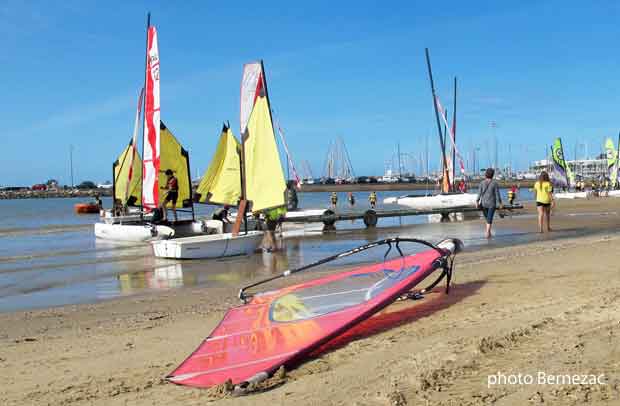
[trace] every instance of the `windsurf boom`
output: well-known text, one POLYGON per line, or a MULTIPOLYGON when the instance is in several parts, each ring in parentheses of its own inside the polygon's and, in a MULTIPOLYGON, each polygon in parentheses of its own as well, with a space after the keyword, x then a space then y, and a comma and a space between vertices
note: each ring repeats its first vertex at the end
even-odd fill
POLYGON ((210 387, 231 380, 241 392, 248 383, 266 378, 282 366, 289 368, 301 362, 309 353, 373 315, 407 293, 437 270, 441 270, 440 275, 427 287, 417 293, 425 293, 447 278, 447 293, 451 277, 454 255, 462 249, 462 243, 455 239, 445 240, 436 245, 422 240, 405 238, 391 238, 360 246, 242 288, 239 295, 243 305, 230 309, 219 324, 198 348, 176 369, 166 378, 173 383, 198 387, 210 387), (383 262, 318 278, 291 286, 267 292, 250 295, 248 289, 342 258, 379 246, 388 246, 383 262), (427 250, 412 255, 404 256, 400 243, 415 243, 427 246, 427 250), (387 256, 393 249, 399 254, 398 258, 387 260, 387 256))

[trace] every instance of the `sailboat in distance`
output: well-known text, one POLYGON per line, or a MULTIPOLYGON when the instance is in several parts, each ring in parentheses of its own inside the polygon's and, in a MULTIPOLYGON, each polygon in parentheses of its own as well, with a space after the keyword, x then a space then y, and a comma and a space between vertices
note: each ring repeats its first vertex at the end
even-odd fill
POLYGON ((418 210, 450 209, 459 208, 469 208, 476 207, 477 201, 477 193, 460 192, 456 190, 454 181, 455 163, 455 158, 459 158, 462 176, 465 177, 465 170, 463 162, 456 146, 456 94, 457 85, 456 76, 454 79, 454 105, 452 125, 448 125, 446 114, 436 94, 430 61, 429 51, 426 48, 426 58, 436 120, 439 135, 442 169, 442 178, 441 193, 430 196, 410 195, 398 197, 390 197, 383 200, 384 204, 396 204, 418 210), (446 151, 446 140, 448 137, 453 147, 452 162, 446 151), (441 120, 443 120, 445 130, 442 133, 441 120), (449 136, 445 133, 449 132, 449 136))
POLYGON ((223 204, 235 202, 239 209, 236 221, 231 231, 216 234, 157 241, 152 242, 154 252, 156 257, 189 259, 210 258, 251 254, 257 249, 263 238, 263 231, 249 231, 246 214, 249 209, 255 216, 268 210, 283 208, 286 204, 285 195, 286 185, 276 141, 271 114, 263 63, 259 61, 244 65, 241 88, 240 127, 243 138, 238 146, 229 126, 224 126, 214 158, 197 190, 197 196, 199 201, 223 204), (238 150, 238 176, 234 176, 237 167, 234 156, 238 150))
POLYGON ((586 191, 576 192, 571 192, 569 191, 571 184, 571 170, 564 157, 564 153, 561 138, 559 137, 555 139, 551 149, 553 168, 551 174, 554 187, 563 188, 567 190, 554 192, 554 198, 559 199, 565 199, 586 198, 590 197, 591 192, 586 191))

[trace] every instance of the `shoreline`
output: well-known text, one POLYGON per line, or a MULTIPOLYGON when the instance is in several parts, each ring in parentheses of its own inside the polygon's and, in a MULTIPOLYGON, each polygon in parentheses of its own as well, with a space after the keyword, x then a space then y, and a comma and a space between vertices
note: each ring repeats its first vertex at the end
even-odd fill
POLYGON ((292 402, 299 404, 349 404, 373 400, 373 404, 414 404, 425 400, 437 405, 456 399, 464 405, 480 397, 506 399, 501 404, 514 404, 541 395, 549 404, 568 404, 575 396, 578 404, 587 398, 610 405, 619 399, 617 367, 620 360, 611 356, 619 347, 620 330, 615 316, 620 305, 618 267, 597 267, 596 272, 578 272, 591 258, 583 253, 591 252, 600 262, 615 256, 613 249, 620 241, 620 234, 549 241, 543 248, 537 243, 465 253, 458 257, 453 292, 446 297, 440 287, 421 301, 395 303, 373 319, 397 315, 398 323, 367 331, 362 328, 347 334, 329 350, 288 372, 286 378, 267 391, 240 398, 212 390, 199 390, 167 383, 162 379, 205 338, 227 308, 236 303, 234 289, 219 289, 207 298, 199 288, 94 304, 0 315, 1 340, 4 350, 0 362, 14 374, 1 377, 0 399, 7 405, 47 402, 51 404, 178 404, 197 405, 219 399, 218 404, 268 405, 292 402), (561 367, 572 359, 579 360, 579 371, 569 368, 569 372, 605 374, 608 385, 541 387, 500 386, 487 389, 487 375, 499 371, 516 372, 518 367, 529 373, 540 361, 539 352, 544 350, 546 373, 563 373, 561 367), (527 291, 525 302, 515 289, 519 286, 527 291), (585 289, 598 292, 596 297, 581 294, 585 289), (86 361, 97 359, 97 368, 93 370, 86 361), (389 403, 392 398, 404 399, 404 403, 389 403), (560 263, 565 264, 563 268, 552 267, 560 263), (382 368, 388 365, 393 374, 382 368))

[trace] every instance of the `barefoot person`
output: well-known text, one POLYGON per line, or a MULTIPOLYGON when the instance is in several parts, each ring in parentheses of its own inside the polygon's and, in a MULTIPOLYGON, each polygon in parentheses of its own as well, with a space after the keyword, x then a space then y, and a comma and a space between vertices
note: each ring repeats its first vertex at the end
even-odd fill
POLYGON ((539 233, 543 233, 544 225, 546 222, 546 231, 552 231, 550 224, 550 214, 551 208, 554 203, 553 194, 553 189, 547 172, 543 171, 540 175, 538 181, 534 184, 534 188, 536 195, 536 203, 538 215, 538 223, 539 233))
POLYGON ((494 215, 497 207, 502 207, 502 203, 498 183, 493 179, 494 175, 494 169, 488 168, 485 173, 485 178, 479 185, 478 201, 478 206, 483 212, 486 223, 485 238, 490 239, 492 235, 491 232, 494 215))
POLYGON ((161 188, 168 191, 167 192, 160 206, 163 213, 163 220, 166 221, 167 219, 167 211, 166 206, 168 202, 172 202, 172 209, 175 222, 177 219, 176 205, 178 197, 178 180, 174 175, 172 169, 166 169, 165 173, 167 177, 167 182, 165 187, 161 188))

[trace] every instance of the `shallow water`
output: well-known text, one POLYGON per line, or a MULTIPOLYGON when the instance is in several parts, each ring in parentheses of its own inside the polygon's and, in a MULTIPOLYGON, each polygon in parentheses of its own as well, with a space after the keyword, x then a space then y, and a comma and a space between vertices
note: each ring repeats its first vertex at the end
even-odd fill
MULTIPOLYGON (((470 247, 485 246, 489 244, 482 236, 482 224, 478 222, 428 224, 426 216, 380 219, 378 229, 366 230, 361 220, 338 223, 338 233, 323 235, 314 228, 307 226, 300 228, 300 236, 284 239, 282 252, 216 260, 175 261, 153 258, 150 245, 117 244, 94 239, 92 224, 98 220, 98 215, 74 215, 72 206, 84 199, 27 199, 23 200, 0 200, 0 209, 3 215, 0 219, 0 312, 82 303, 89 303, 120 296, 185 286, 240 286, 252 278, 263 277, 383 238, 396 236, 420 238, 435 242, 447 237, 459 237, 470 247)), ((330 193, 300 193, 300 205, 305 208, 329 208, 330 193)), ((493 244, 502 244, 529 241, 536 236, 518 233, 514 230, 503 229, 499 231, 493 244)), ((381 203, 385 197, 403 195, 412 192, 378 192, 378 209, 398 207, 381 203)), ((371 261, 370 255, 356 255, 338 263, 338 266, 371 261)), ((355 210, 368 208, 368 192, 357 192, 355 210)), ((345 194, 340 192, 338 210, 350 209, 345 194)), ((200 205, 196 210, 198 216, 208 216, 214 208, 200 205)), ((104 198, 104 205, 109 206, 111 201, 104 198)), ((532 197, 524 191, 522 198, 532 197)))

